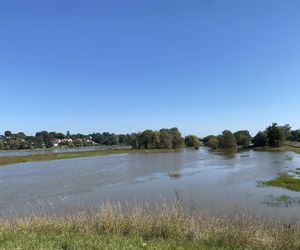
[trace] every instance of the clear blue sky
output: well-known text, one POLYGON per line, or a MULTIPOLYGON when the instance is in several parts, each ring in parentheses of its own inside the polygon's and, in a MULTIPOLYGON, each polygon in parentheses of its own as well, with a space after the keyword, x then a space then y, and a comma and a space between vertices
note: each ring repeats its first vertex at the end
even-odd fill
POLYGON ((217 134, 224 130, 249 129, 253 134, 272 122, 289 123, 294 128, 300 128, 300 1, 253 0, 249 1, 199 0, 192 1, 136 0, 103 1, 51 0, 21 1, 0 1, 0 133, 8 129, 14 132, 21 131, 31 134, 40 130, 89 133, 95 131, 108 131, 119 133, 176 126, 185 134, 193 133, 202 136, 212 133, 217 134))

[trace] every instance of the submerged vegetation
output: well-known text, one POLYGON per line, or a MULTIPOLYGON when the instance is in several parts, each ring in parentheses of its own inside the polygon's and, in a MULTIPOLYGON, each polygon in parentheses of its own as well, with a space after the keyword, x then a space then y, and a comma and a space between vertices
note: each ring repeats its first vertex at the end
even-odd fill
POLYGON ((275 197, 277 196, 272 195, 268 195, 265 197, 265 201, 264 203, 271 207, 282 207, 280 206, 288 207, 293 205, 294 204, 299 204, 300 202, 300 198, 295 197, 291 197, 287 195, 282 195, 275 197))
POLYGON ((277 178, 270 180, 262 182, 262 185, 268 186, 285 188, 291 190, 296 191, 300 191, 300 179, 293 175, 286 173, 280 173, 277 178))
POLYGON ((179 203, 158 205, 153 208, 148 205, 125 206, 109 203, 102 205, 98 211, 63 217, 39 217, 6 221, 0 222, 0 240, 2 249, 270 249, 287 250, 299 249, 300 245, 299 235, 300 231, 299 225, 271 223, 240 214, 233 217, 216 217, 197 212, 187 212, 179 203))

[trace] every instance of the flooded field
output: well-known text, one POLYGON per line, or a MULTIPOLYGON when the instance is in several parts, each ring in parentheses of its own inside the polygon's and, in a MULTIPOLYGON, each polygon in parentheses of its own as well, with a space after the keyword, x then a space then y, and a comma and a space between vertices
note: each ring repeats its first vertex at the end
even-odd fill
POLYGON ((22 156, 38 154, 46 154, 57 153, 76 152, 80 152, 97 150, 101 150, 120 149, 118 148, 124 149, 131 148, 128 146, 91 146, 89 147, 69 148, 63 148, 47 149, 27 150, 15 150, 7 151, 9 150, 1 151, 0 152, 0 157, 3 156, 22 156))
POLYGON ((32 162, 0 167, 0 216, 5 217, 53 213, 67 213, 96 207, 102 202, 107 200, 125 202, 147 202, 151 203, 179 198, 187 208, 204 210, 219 214, 231 214, 236 211, 267 217, 281 219, 297 219, 300 211, 300 193, 273 187, 261 187, 260 181, 272 179, 282 172, 286 172, 300 167, 300 155, 292 152, 269 152, 245 151, 232 155, 224 155, 212 152, 205 148, 198 150, 185 149, 180 152, 164 153, 143 153, 114 155, 97 157, 68 159, 45 162, 32 162))

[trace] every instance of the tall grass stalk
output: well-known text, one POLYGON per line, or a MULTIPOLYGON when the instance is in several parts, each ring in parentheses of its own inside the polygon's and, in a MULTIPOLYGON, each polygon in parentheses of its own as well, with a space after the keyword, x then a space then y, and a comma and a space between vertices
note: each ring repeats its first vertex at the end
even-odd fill
POLYGON ((173 241, 186 244, 199 244, 202 246, 214 247, 216 249, 276 249, 280 250, 289 249, 300 249, 300 229, 298 225, 289 225, 277 223, 272 223, 239 214, 234 217, 216 217, 198 212, 189 213, 181 205, 179 201, 170 204, 166 202, 159 204, 153 207, 147 204, 133 205, 107 202, 101 205, 98 209, 91 213, 86 212, 68 216, 49 216, 25 218, 10 220, 2 220, 0 226, 0 246, 10 246, 14 248, 22 248, 21 243, 28 247, 32 244, 37 247, 54 246, 56 241, 59 241, 63 235, 79 235, 80 238, 89 239, 89 243, 104 236, 127 238, 139 238, 146 242, 155 240, 166 241, 173 241), (29 242, 25 242, 27 238, 29 242), (54 245, 50 245, 51 241, 54 245))

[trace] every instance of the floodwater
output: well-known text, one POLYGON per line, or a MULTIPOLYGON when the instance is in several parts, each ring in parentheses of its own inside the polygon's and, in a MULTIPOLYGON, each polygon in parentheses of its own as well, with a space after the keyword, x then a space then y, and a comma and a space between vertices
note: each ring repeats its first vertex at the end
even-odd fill
POLYGON ((146 202, 153 203, 158 201, 175 199, 176 192, 187 208, 200 209, 214 213, 229 215, 237 211, 268 218, 287 219, 297 220, 300 210, 300 193, 273 187, 261 187, 258 182, 276 177, 278 173, 296 169, 300 166, 300 155, 292 152, 271 152, 243 151, 231 156, 214 153, 205 147, 198 150, 186 149, 179 152, 165 153, 141 153, 58 160, 45 162, 33 162, 4 166, 0 167, 0 216, 4 217, 54 213, 66 213, 93 208, 105 201, 138 202, 146 202), (179 178, 172 178, 168 175, 175 172, 180 174, 179 178))
POLYGON ((107 150, 111 149, 122 148, 126 149, 127 148, 131 148, 128 146, 123 146, 117 145, 119 146, 91 146, 87 147, 71 148, 63 148, 47 149, 27 150, 22 150, 0 151, 0 157, 3 156, 22 156, 38 154, 47 154, 56 153, 75 152, 89 151, 100 150, 107 150))

